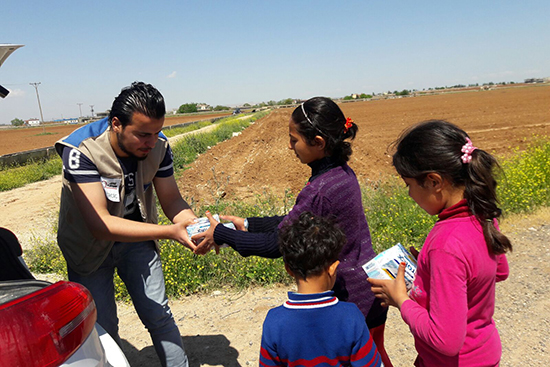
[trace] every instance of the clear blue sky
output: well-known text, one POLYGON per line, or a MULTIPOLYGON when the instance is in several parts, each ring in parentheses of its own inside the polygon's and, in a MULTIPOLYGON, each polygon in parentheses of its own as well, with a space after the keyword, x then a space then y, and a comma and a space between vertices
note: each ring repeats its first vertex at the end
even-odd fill
POLYGON ((550 77, 550 1, 473 1, 299 1, 145 1, 3 0, 0 4, 0 43, 25 44, 22 48, 14 52, 0 68, 0 84, 11 90, 11 94, 0 102, 0 124, 9 124, 13 118, 40 118, 35 91, 28 83, 40 81, 39 91, 45 120, 80 116, 78 103, 82 103, 82 115, 89 115, 91 104, 96 112, 108 110, 121 88, 137 80, 153 84, 164 94, 168 110, 190 102, 203 102, 213 105, 233 105, 289 98, 307 98, 318 95, 340 97, 354 93, 367 93, 462 84, 509 81, 519 82, 528 77, 550 77))

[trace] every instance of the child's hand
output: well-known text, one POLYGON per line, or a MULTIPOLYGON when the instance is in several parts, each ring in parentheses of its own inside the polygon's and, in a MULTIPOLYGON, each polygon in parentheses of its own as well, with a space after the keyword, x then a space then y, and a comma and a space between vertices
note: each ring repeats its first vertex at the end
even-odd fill
POLYGON ((393 306, 400 308, 404 301, 409 299, 404 278, 406 265, 403 261, 399 266, 396 279, 392 280, 385 280, 368 278, 367 280, 371 283, 371 289, 377 298, 382 299, 382 306, 393 306))
POLYGON ((196 234, 190 239, 195 242, 199 242, 193 252, 197 254, 203 255, 210 251, 213 247, 218 255, 219 251, 219 247, 214 241, 214 231, 219 222, 214 219, 211 213, 208 210, 204 215, 210 220, 210 227, 204 232, 196 234))
POLYGON ((245 218, 238 217, 236 216, 222 215, 221 214, 220 219, 225 220, 232 222, 235 226, 236 230, 245 231, 247 230, 245 226, 245 218))
POLYGON ((410 246, 409 249, 410 252, 413 257, 417 260, 418 260, 419 251, 413 246, 410 246))

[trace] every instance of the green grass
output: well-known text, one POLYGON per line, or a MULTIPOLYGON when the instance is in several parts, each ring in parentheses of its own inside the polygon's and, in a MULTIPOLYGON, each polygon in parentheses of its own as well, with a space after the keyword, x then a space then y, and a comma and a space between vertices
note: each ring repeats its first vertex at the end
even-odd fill
POLYGON ((61 173, 62 169, 62 162, 60 157, 56 156, 54 158, 34 161, 29 161, 24 165, 15 165, 4 167, 0 167, 0 191, 6 191, 23 186, 27 184, 48 179, 61 173))
POLYGON ((209 120, 207 121, 200 121, 183 126, 179 127, 169 128, 164 128, 162 132, 165 136, 170 137, 171 137, 182 134, 192 131, 200 129, 204 127, 209 126, 213 124, 214 123, 209 120))
MULTIPOLYGON (((243 258, 231 249, 222 249, 220 255, 210 253, 205 256, 195 256, 181 244, 171 241, 160 241, 168 297, 178 297, 188 294, 227 287, 243 288, 252 285, 264 285, 276 283, 288 284, 292 281, 285 271, 281 259, 272 260, 255 257, 243 258)), ((378 252, 388 248, 399 242, 406 246, 421 247, 436 218, 428 215, 409 198, 404 184, 396 177, 363 184, 363 203, 371 232, 374 248, 378 252)), ((498 194, 505 214, 532 212, 541 206, 550 206, 550 140, 546 137, 536 140, 525 152, 517 152, 501 162, 503 174, 499 179, 498 194)), ((257 196, 255 203, 229 202, 219 198, 213 205, 193 208, 197 215, 202 216, 206 210, 216 213, 235 215, 243 217, 281 215, 287 213, 293 205, 294 199, 288 192, 280 193, 265 192, 257 196)), ((64 262, 55 242, 38 246, 34 249, 26 252, 25 256, 32 272, 52 272, 64 274, 64 262)), ((122 282, 116 277, 117 299, 129 299, 122 282)), ((168 224, 166 217, 161 217, 161 223, 168 224)))
POLYGON ((546 139, 539 138, 533 143, 523 152, 516 152, 513 156, 502 163, 503 174, 499 178, 498 196, 500 199, 505 214, 512 213, 522 213, 531 212, 537 208, 543 206, 548 206, 550 203, 550 142, 546 139))

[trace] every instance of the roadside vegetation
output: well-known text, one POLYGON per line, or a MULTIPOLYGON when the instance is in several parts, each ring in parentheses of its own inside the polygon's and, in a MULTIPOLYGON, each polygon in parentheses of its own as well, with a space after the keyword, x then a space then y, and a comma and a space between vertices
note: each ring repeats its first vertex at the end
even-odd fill
POLYGON ((49 159, 31 160, 23 165, 0 166, 0 191, 6 191, 23 186, 30 183, 46 180, 61 173, 62 167, 62 160, 56 155, 49 159))
MULTIPOLYGON (((256 257, 243 258, 231 249, 222 248, 219 255, 212 252, 204 256, 193 255, 185 246, 173 241, 162 240, 160 245, 168 297, 175 298, 194 293, 224 288, 241 288, 253 285, 265 285, 277 283, 289 284, 293 281, 285 272, 281 259, 267 259, 256 257)), ((399 242, 406 246, 421 247, 426 236, 437 218, 428 215, 409 198, 404 184, 395 176, 382 180, 370 181, 362 185, 365 211, 370 228, 375 251, 379 252, 399 242)), ((522 152, 517 151, 501 161, 498 193, 505 220, 508 215, 516 213, 529 213, 540 207, 550 205, 550 140, 546 137, 538 139, 522 152)), ((257 196, 255 202, 230 202, 219 198, 212 205, 192 207, 197 215, 203 216, 206 210, 216 213, 236 215, 241 217, 283 215, 292 207, 295 198, 287 192, 281 197, 265 191, 257 196)), ((212 132, 190 136, 173 145, 176 175, 199 155, 218 142, 230 138, 234 132, 240 131, 259 116, 255 114, 250 120, 228 119, 212 132)), ((65 264, 56 243, 43 243, 26 252, 26 261, 34 273, 55 273, 66 276, 65 264)), ((118 299, 129 300, 128 295, 121 281, 116 277, 115 283, 118 299)), ((168 219, 161 217, 161 222, 168 224, 168 219)))

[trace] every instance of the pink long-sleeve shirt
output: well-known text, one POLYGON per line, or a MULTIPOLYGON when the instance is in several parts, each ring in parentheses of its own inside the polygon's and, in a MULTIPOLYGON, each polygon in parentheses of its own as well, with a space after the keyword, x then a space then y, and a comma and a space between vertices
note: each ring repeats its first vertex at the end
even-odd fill
POLYGON ((415 365, 420 367, 463 366, 498 366, 501 355, 501 342, 493 318, 495 302, 495 282, 507 279, 509 271, 506 256, 489 254, 481 226, 474 216, 468 214, 465 200, 446 211, 451 212, 449 217, 442 212, 438 221, 428 236, 419 257, 416 277, 409 295, 411 299, 404 302, 401 308, 401 315, 410 328, 415 340, 415 344, 418 355, 415 365))

